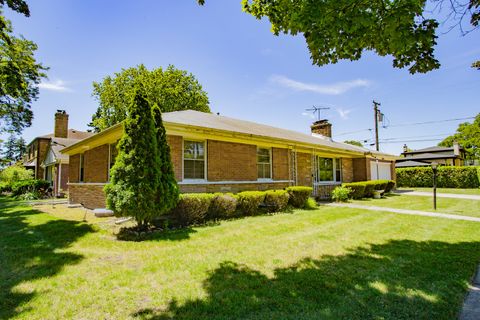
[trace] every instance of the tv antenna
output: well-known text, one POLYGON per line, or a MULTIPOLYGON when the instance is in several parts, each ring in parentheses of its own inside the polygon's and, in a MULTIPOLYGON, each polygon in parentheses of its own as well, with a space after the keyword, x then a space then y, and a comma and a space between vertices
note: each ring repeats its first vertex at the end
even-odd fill
POLYGON ((321 110, 326 110, 330 109, 329 107, 325 107, 319 106, 320 107, 314 106, 312 108, 306 109, 306 111, 310 111, 314 114, 317 114, 317 121, 321 120, 321 110))

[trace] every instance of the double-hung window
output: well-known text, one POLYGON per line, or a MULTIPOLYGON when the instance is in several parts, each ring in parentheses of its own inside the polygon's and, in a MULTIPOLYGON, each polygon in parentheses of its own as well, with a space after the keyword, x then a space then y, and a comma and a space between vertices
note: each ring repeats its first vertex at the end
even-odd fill
POLYGON ((271 149, 267 148, 257 148, 257 165, 258 179, 271 179, 271 149))
POLYGON ((183 162, 184 166, 183 179, 194 179, 198 180, 201 179, 205 179, 205 143, 202 141, 190 141, 184 140, 184 151, 183 156, 184 160, 183 162))
POLYGON ((341 182, 342 179, 341 174, 341 158, 329 158, 317 157, 317 176, 316 178, 317 182, 341 182))

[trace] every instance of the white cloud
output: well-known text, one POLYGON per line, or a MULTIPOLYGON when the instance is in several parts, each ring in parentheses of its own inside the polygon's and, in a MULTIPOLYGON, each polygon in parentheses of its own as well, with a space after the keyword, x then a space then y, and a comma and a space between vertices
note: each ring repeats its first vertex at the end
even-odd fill
POLYGON ((72 91, 71 89, 67 87, 65 82, 62 80, 56 80, 56 81, 49 82, 51 81, 45 82, 43 82, 38 85, 40 87, 39 88, 52 91, 63 92, 68 92, 72 91))
POLYGON ((315 115, 311 112, 302 112, 301 115, 306 116, 312 119, 315 119, 315 115))
POLYGON ((344 93, 349 90, 354 88, 361 87, 367 87, 371 85, 370 81, 363 79, 356 79, 354 80, 323 85, 318 84, 306 83, 294 80, 282 75, 273 75, 269 78, 271 82, 278 84, 284 87, 292 89, 298 91, 308 91, 322 94, 333 95, 338 95, 344 93))
POLYGON ((345 120, 349 118, 349 114, 350 114, 352 110, 348 109, 338 108, 336 108, 336 112, 337 111, 341 118, 345 120))

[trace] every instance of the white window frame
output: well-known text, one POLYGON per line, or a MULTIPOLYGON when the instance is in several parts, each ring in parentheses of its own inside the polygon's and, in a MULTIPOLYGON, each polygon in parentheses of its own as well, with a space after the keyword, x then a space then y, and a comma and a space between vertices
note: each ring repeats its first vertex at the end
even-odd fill
POLYGON ((342 158, 328 157, 317 155, 314 156, 318 158, 316 160, 316 164, 317 168, 314 169, 319 171, 319 167, 318 162, 319 164, 319 159, 332 159, 333 163, 332 170, 333 175, 333 180, 325 181, 320 181, 320 176, 319 172, 314 175, 314 176, 318 177, 318 181, 314 181, 317 185, 321 185, 336 184, 342 183, 343 178, 342 165, 342 158), (338 181, 336 180, 337 162, 337 158, 340 162, 340 180, 338 181))
MULTIPOLYGON (((257 181, 273 181, 273 168, 272 153, 272 149, 271 147, 267 147, 257 146, 256 159, 256 163, 257 169, 256 167, 257 175, 257 181), (258 164, 260 164, 259 162, 258 161, 258 150, 261 149, 265 149, 269 151, 269 156, 270 174, 270 178, 262 178, 258 177, 258 164)), ((266 163, 261 163, 261 164, 265 164, 266 163)))
POLYGON ((207 165, 208 163, 207 158, 208 154, 207 147, 207 140, 190 139, 186 138, 188 139, 183 138, 182 141, 182 181, 187 182, 203 182, 207 181, 207 172, 208 174, 207 165), (203 179, 199 179, 185 178, 185 160, 184 156, 185 150, 185 141, 189 142, 193 142, 202 143, 204 148, 204 177, 203 179))

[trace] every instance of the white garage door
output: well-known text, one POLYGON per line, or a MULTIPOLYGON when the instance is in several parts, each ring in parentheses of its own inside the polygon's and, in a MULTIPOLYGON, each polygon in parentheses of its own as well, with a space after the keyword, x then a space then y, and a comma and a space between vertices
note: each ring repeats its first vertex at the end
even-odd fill
POLYGON ((390 168, 391 164, 390 163, 386 163, 380 162, 372 161, 370 162, 371 166, 371 179, 374 180, 390 180, 391 178, 391 172, 390 168))

